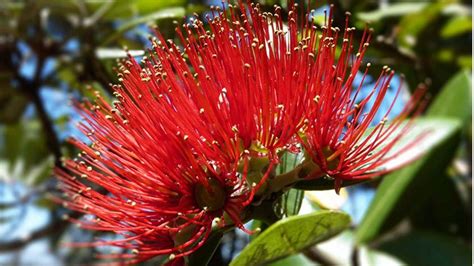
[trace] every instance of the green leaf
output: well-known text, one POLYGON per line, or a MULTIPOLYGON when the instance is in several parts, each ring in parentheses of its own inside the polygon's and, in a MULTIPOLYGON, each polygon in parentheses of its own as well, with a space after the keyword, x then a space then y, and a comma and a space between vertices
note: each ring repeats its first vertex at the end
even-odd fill
POLYGON ((154 22, 158 20, 170 18, 177 18, 184 17, 185 13, 185 8, 181 7, 169 7, 171 8, 162 9, 158 11, 152 13, 146 16, 138 17, 130 20, 119 27, 115 32, 115 33, 110 36, 104 41, 102 42, 101 46, 105 46, 111 43, 115 40, 119 38, 125 32, 140 24, 151 22, 154 22))
POLYGON ((472 84, 470 71, 461 71, 447 82, 447 83, 431 104, 427 112, 427 115, 433 117, 444 117, 459 118, 462 122, 467 122, 471 120, 471 105, 472 107, 471 99, 472 93, 471 84, 472 84))
POLYGON ((282 198, 283 199, 283 203, 282 205, 284 209, 284 213, 287 217, 295 215, 297 215, 300 211, 304 196, 304 192, 303 190, 295 189, 291 189, 285 193, 282 198))
POLYGON ((21 94, 19 90, 14 89, 11 85, 12 78, 10 73, 6 72, 0 72, 0 123, 13 123, 17 122, 23 113, 29 102, 29 101, 25 96, 21 94))
POLYGON ((456 61, 458 66, 461 68, 473 69, 472 68, 472 57, 469 53, 469 55, 460 55, 458 56, 456 61))
POLYGON ((385 18, 392 17, 402 16, 419 11, 427 5, 427 3, 408 2, 410 3, 394 3, 376 10, 367 12, 359 12, 357 15, 358 18, 365 21, 377 21, 385 18))
POLYGON ((34 185, 40 183, 50 176, 53 163, 51 157, 47 148, 44 140, 41 136, 42 131, 38 121, 23 121, 22 123, 4 126, 0 126, 0 143, 4 143, 0 147, 0 167, 8 177, 17 180, 21 180, 28 185, 34 185))
POLYGON ((444 38, 448 38, 456 36, 461 34, 468 33, 472 31, 472 25, 471 18, 468 16, 456 16, 458 17, 454 17, 447 22, 444 26, 441 31, 441 36, 444 38))
POLYGON ((244 249, 231 263, 230 266, 251 265, 262 265, 290 255, 295 254, 311 246, 328 239, 338 234, 348 227, 350 223, 350 217, 342 212, 330 211, 322 211, 320 212, 298 216, 293 216, 279 221, 271 226, 248 245, 244 249))
POLYGON ((4 102, 0 102, 0 123, 15 123, 20 119, 29 103, 28 99, 22 95, 18 93, 14 93, 4 102))
POLYGON ((285 152, 284 154, 280 156, 280 163, 277 168, 276 170, 276 174, 282 174, 288 172, 292 170, 302 161, 303 157, 301 153, 297 154, 292 153, 288 152, 285 152))
POLYGON ((463 238, 471 234, 471 220, 467 217, 471 217, 471 190, 466 183, 466 177, 456 176, 450 176, 446 174, 439 178, 439 182, 431 184, 429 188, 432 192, 432 195, 444 195, 441 197, 431 197, 414 211, 409 217, 412 228, 417 228, 425 230, 430 230, 463 238))
POLYGON ((114 20, 122 18, 129 18, 133 16, 146 15, 152 12, 169 7, 176 6, 184 6, 187 2, 184 0, 174 0, 160 1, 140 0, 128 1, 120 0, 116 1, 106 0, 85 0, 85 3, 92 13, 102 13, 101 18, 105 20, 114 20))
POLYGON ((183 6, 187 4, 187 0, 175 0, 159 1, 139 0, 135 0, 133 4, 139 13, 144 14, 149 13, 157 10, 166 8, 174 6, 183 6))
POLYGON ((395 256, 407 265, 438 265, 436 266, 468 265, 471 263, 471 251, 470 247, 461 243, 454 238, 432 232, 416 232, 408 234, 381 244, 379 249, 395 256))
POLYGON ((428 5, 424 8, 417 12, 409 14, 403 17, 399 24, 399 40, 401 45, 405 47, 411 47, 415 45, 417 41, 417 36, 435 20, 440 14, 444 7, 448 5, 449 1, 444 2, 432 3, 428 5))
POLYGON ((279 260, 273 263, 270 263, 269 266, 306 266, 315 265, 317 264, 308 259, 303 255, 295 255, 279 260))
POLYGON ((459 143, 461 124, 459 120, 447 119, 428 119, 424 120, 435 130, 432 134, 437 140, 433 142, 434 146, 430 153, 420 160, 410 166, 386 176, 383 180, 367 213, 357 230, 356 235, 356 239, 358 243, 364 243, 370 241, 396 224, 413 210, 423 201, 429 196, 429 191, 425 187, 444 174, 441 174, 450 163, 452 158, 459 143))
POLYGON ((188 257, 188 263, 189 265, 198 266, 204 266, 208 265, 209 262, 218 247, 223 236, 223 232, 219 230, 218 230, 211 232, 211 234, 204 245, 202 246, 188 257))

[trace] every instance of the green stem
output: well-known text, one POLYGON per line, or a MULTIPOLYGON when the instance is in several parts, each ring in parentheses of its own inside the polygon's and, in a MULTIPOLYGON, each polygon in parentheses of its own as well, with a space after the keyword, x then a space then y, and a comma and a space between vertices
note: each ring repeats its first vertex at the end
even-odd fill
POLYGON ((306 179, 310 179, 322 177, 322 173, 318 165, 311 160, 306 160, 292 170, 286 173, 279 175, 275 176, 273 179, 269 180, 269 188, 270 192, 278 192, 284 190, 293 184, 297 182, 306 179))

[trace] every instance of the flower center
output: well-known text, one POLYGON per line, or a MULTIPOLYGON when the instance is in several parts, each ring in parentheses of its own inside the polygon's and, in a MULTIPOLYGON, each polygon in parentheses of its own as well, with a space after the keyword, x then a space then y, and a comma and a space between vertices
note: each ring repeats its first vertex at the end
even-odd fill
POLYGON ((200 207, 209 211, 215 211, 220 209, 224 206, 226 198, 226 193, 225 189, 221 186, 217 180, 213 179, 209 179, 207 188, 204 184, 199 183, 196 185, 194 190, 195 194, 195 199, 199 207, 200 207))
POLYGON ((338 166, 340 161, 339 159, 339 155, 335 154, 335 152, 328 146, 327 146, 323 148, 323 154, 325 155, 326 159, 326 161, 327 169, 331 170, 335 170, 338 166))

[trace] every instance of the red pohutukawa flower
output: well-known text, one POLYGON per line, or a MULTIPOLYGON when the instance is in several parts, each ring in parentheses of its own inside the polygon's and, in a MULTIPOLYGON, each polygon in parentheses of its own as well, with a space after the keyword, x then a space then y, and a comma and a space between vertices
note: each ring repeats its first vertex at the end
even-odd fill
POLYGON ((163 73, 174 76, 167 84, 171 88, 181 90, 189 97, 202 115, 202 119, 208 125, 219 129, 215 133, 219 143, 225 143, 227 136, 237 136, 236 141, 233 145, 240 145, 246 152, 243 156, 269 156, 270 164, 266 173, 251 192, 255 192, 267 179, 273 167, 279 161, 275 153, 282 149, 291 149, 295 135, 304 125, 305 118, 314 108, 310 99, 313 99, 317 78, 314 74, 318 67, 313 48, 317 39, 317 32, 306 16, 299 26, 297 9, 295 5, 290 5, 287 27, 282 21, 281 8, 276 6, 274 14, 264 13, 255 5, 249 2, 249 10, 241 1, 237 7, 229 4, 227 12, 220 12, 220 7, 213 8, 213 19, 209 19, 210 30, 206 30, 204 23, 197 19, 177 31, 188 60, 184 60, 180 49, 171 42, 167 43, 157 32, 158 39, 152 41, 157 56, 151 59, 154 63, 161 62, 161 69, 144 74, 146 78, 155 79, 163 73))
POLYGON ((408 128, 402 121, 413 110, 420 95, 416 95, 405 111, 391 125, 379 124, 367 139, 363 136, 379 107, 392 75, 385 70, 379 79, 380 92, 374 92, 356 106, 351 93, 353 80, 361 62, 370 36, 365 34, 354 61, 351 32, 347 25, 342 37, 342 49, 336 59, 336 47, 340 30, 328 23, 320 29, 313 25, 310 14, 299 17, 296 5, 290 4, 287 25, 283 23, 280 6, 272 13, 262 12, 258 5, 239 3, 238 7, 230 5, 226 12, 214 7, 208 27, 197 19, 177 30, 182 46, 164 40, 159 33, 151 40, 153 48, 140 64, 131 57, 119 66, 120 85, 113 86, 117 100, 110 104, 98 95, 95 103, 87 102, 78 106, 85 120, 79 127, 91 140, 91 146, 76 140, 71 141, 82 151, 77 159, 65 161, 65 170, 56 169, 67 198, 61 201, 71 209, 91 215, 92 219, 74 220, 85 228, 119 233, 123 239, 98 241, 84 244, 89 246, 110 245, 127 249, 128 253, 104 255, 113 258, 129 258, 133 262, 145 260, 158 255, 167 255, 173 258, 186 256, 196 250, 206 241, 216 219, 220 225, 232 223, 244 230, 242 214, 266 180, 273 178, 272 170, 279 161, 278 154, 285 150, 293 151, 300 139, 305 139, 301 144, 323 173, 341 179, 366 178, 376 174, 370 172, 391 158, 386 154, 408 128), (249 161, 257 156, 270 159, 260 180, 248 181, 249 161), (374 106, 366 115, 357 110, 367 104, 371 96, 376 98, 374 106), (232 220, 225 222, 224 214, 232 220))
MULTIPOLYGON (((402 87, 401 83, 393 100, 386 112, 382 121, 374 121, 391 83, 394 71, 385 66, 370 93, 362 101, 358 97, 371 64, 367 63, 360 84, 354 84, 354 79, 361 66, 364 54, 369 45, 370 35, 368 31, 364 31, 358 50, 354 53, 352 42, 353 29, 348 27, 346 18, 346 27, 342 34, 339 28, 331 26, 331 20, 327 24, 328 30, 323 31, 317 52, 317 58, 319 67, 314 75, 318 77, 319 84, 316 88, 316 95, 314 99, 316 110, 308 116, 308 123, 305 133, 306 140, 301 142, 318 168, 312 175, 318 177, 325 175, 335 179, 335 188, 337 193, 343 180, 365 179, 380 175, 395 169, 387 167, 391 160, 397 159, 421 140, 425 134, 420 134, 403 145, 395 147, 411 128, 414 119, 423 108, 423 104, 418 104, 425 92, 425 88, 420 86, 400 113, 394 120, 388 123, 387 118, 393 108, 402 87), (339 40, 342 44, 336 60, 336 49, 339 40), (370 127, 373 122, 379 122, 375 127, 370 127), (413 115, 411 119, 407 122, 408 115, 413 115), (370 111, 362 112, 367 106, 370 111)), ((401 167, 403 163, 396 166, 401 167)))
POLYGON ((150 90, 139 80, 139 66, 131 62, 127 63, 130 74, 125 76, 123 82, 128 89, 123 91, 119 85, 115 87, 118 100, 112 107, 99 96, 95 104, 82 104, 81 111, 86 122, 80 125, 82 131, 89 136, 92 143, 91 147, 79 141, 71 141, 82 151, 77 159, 64 161, 68 172, 58 169, 57 173, 62 182, 62 187, 69 199, 63 202, 67 207, 77 211, 94 215, 94 220, 76 220, 82 227, 95 230, 116 232, 123 235, 123 239, 111 241, 100 241, 84 244, 88 246, 111 245, 131 250, 130 254, 110 255, 104 257, 135 258, 134 262, 148 259, 154 256, 166 254, 176 257, 187 255, 202 245, 210 232, 213 220, 222 216, 225 211, 236 225, 243 228, 240 216, 244 202, 248 199, 249 192, 244 176, 236 171, 240 160, 232 155, 241 153, 239 146, 232 146, 227 150, 214 144, 215 140, 200 119, 196 111, 180 109, 188 105, 175 106, 173 96, 161 97, 155 94, 158 90, 150 90), (91 188, 94 184, 106 191, 101 193, 91 188), (141 90, 141 96, 136 96, 137 89, 141 90))

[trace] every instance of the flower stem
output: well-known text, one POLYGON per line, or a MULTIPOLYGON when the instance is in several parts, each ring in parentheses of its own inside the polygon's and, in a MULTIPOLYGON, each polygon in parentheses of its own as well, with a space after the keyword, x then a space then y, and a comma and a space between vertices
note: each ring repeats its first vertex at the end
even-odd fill
POLYGON ((321 177, 322 173, 318 165, 311 160, 306 160, 292 170, 286 173, 279 175, 275 176, 274 178, 269 181, 269 188, 271 192, 278 192, 284 190, 288 188, 293 184, 304 179, 313 179, 321 177))

